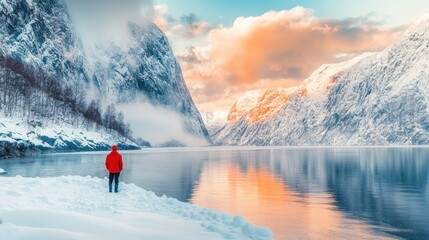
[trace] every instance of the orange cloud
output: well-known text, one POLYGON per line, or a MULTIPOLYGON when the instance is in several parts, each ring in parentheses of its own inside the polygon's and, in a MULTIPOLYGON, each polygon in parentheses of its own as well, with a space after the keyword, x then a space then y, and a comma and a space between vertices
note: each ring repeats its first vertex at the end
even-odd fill
POLYGON ((299 7, 286 11, 271 11, 257 17, 238 18, 230 28, 218 28, 211 31, 209 35, 210 47, 210 54, 221 70, 230 73, 231 80, 237 83, 251 83, 263 78, 296 78, 303 79, 322 64, 340 61, 336 56, 341 53, 347 53, 353 55, 368 51, 377 51, 392 43, 399 35, 400 31, 380 28, 378 24, 369 22, 365 19, 353 19, 339 20, 319 18, 314 17, 312 10, 299 7))
POLYGON ((178 57, 182 66, 185 79, 197 105, 207 107, 203 111, 215 110, 220 105, 224 105, 223 109, 229 108, 240 94, 252 89, 296 86, 322 64, 344 61, 364 52, 381 50, 396 40, 402 32, 401 28, 391 29, 385 28, 378 23, 372 22, 364 18, 357 18, 341 20, 315 17, 313 10, 299 7, 286 11, 271 11, 257 17, 243 17, 237 18, 231 27, 218 26, 207 33, 207 47, 191 47, 178 57), (235 98, 230 100, 224 98, 235 98))

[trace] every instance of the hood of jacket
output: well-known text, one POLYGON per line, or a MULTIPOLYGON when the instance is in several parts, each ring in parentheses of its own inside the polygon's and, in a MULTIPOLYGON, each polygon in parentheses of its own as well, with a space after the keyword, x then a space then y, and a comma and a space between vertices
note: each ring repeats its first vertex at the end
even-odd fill
POLYGON ((112 152, 117 152, 118 151, 118 147, 115 145, 113 145, 112 148, 112 152))

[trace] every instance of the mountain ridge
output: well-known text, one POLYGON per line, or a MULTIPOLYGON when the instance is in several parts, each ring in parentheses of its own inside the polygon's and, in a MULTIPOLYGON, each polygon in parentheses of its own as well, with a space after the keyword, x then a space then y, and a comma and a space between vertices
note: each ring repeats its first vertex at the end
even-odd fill
POLYGON ((213 137, 215 144, 220 145, 358 145, 429 144, 429 121, 428 106, 429 102, 426 96, 429 89, 428 77, 429 35, 429 17, 423 17, 407 30, 399 40, 382 51, 364 57, 345 70, 338 73, 333 84, 328 92, 319 98, 313 98, 306 96, 293 95, 288 103, 274 116, 260 123, 252 125, 247 122, 244 117, 233 123, 227 123, 224 129, 217 135, 213 137))

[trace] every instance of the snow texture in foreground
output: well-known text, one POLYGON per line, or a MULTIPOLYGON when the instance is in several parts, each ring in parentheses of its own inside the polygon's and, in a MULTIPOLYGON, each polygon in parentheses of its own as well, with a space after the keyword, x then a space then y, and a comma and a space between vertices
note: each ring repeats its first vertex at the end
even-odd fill
POLYGON ((152 192, 146 191, 132 184, 120 184, 120 194, 113 194, 106 192, 108 179, 74 176, 67 176, 51 178, 25 178, 19 177, 0 177, 0 198, 2 203, 0 207, 0 236, 5 237, 9 240, 19 239, 46 240, 53 239, 57 240, 74 239, 88 240, 123 239, 131 240, 136 239, 272 239, 272 233, 269 229, 253 226, 240 216, 235 217, 199 207, 170 198, 164 197, 158 197, 152 192))

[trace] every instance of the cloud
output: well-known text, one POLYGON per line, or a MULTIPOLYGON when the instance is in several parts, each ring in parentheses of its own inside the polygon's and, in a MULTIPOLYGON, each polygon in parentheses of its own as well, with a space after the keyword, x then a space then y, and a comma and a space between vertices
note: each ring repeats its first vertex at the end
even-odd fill
POLYGON ((169 13, 168 15, 168 5, 164 4, 154 5, 154 13, 153 22, 162 30, 168 35, 170 35, 168 33, 170 25, 176 21, 169 13))
POLYGON ((179 36, 186 39, 198 38, 208 33, 209 30, 212 29, 208 22, 200 21, 195 13, 191 13, 183 15, 177 20, 168 13, 168 5, 164 4, 154 6, 155 11, 154 22, 157 26, 161 28, 168 36, 179 36))
POLYGON ((270 11, 262 15, 253 17, 238 17, 231 27, 219 26, 209 31, 207 35, 207 45, 202 47, 189 47, 178 57, 182 66, 185 79, 197 104, 207 106, 210 101, 215 105, 218 98, 224 100, 225 96, 231 97, 248 90, 263 87, 272 88, 280 86, 296 86, 322 64, 340 62, 362 53, 370 51, 379 51, 395 41, 402 34, 403 28, 392 29, 383 27, 381 23, 371 21, 369 16, 358 18, 350 18, 341 20, 315 17, 313 10, 299 7, 290 10, 278 11, 270 11))
POLYGON ((183 118, 180 114, 162 106, 155 106, 145 101, 140 100, 136 102, 125 104, 118 104, 117 107, 124 115, 126 122, 130 123, 131 128, 133 131, 134 136, 143 138, 155 146, 174 139, 189 146, 200 146, 208 144, 206 140, 190 134, 183 129, 183 118))
POLYGON ((191 14, 181 16, 180 20, 181 24, 177 25, 173 28, 177 31, 182 31, 182 34, 187 37, 190 38, 194 37, 199 36, 206 33, 209 29, 209 24, 206 22, 200 21, 198 20, 196 15, 192 13, 189 13, 191 14))
POLYGON ((210 32, 209 39, 211 46, 211 55, 222 70, 231 73, 231 80, 240 83, 251 83, 263 78, 296 78, 303 79, 319 66, 324 63, 330 63, 339 61, 335 56, 339 53, 358 54, 369 51, 378 51, 394 41, 398 36, 398 32, 382 28, 377 24, 362 18, 340 20, 320 18, 314 16, 313 10, 297 7, 288 11, 271 11, 257 17, 238 18, 230 28, 221 27, 210 32))
POLYGON ((141 25, 153 20, 155 16, 155 10, 152 0, 129 0, 125 1, 111 0, 93 0, 89 1, 85 0, 66 0, 70 13, 71 17, 82 40, 86 47, 96 44, 104 43, 112 41, 118 43, 128 44, 129 40, 128 24, 130 21, 141 25))
POLYGON ((201 111, 213 111, 217 109, 222 109, 226 111, 234 104, 236 99, 244 92, 255 89, 263 89, 281 87, 289 87, 299 85, 300 81, 296 79, 286 78, 276 78, 278 79, 263 78, 252 84, 235 84, 230 78, 230 74, 220 70, 213 60, 207 48, 188 47, 184 53, 177 57, 181 63, 183 74, 185 77, 189 89, 195 102, 197 103, 198 107, 201 111))

